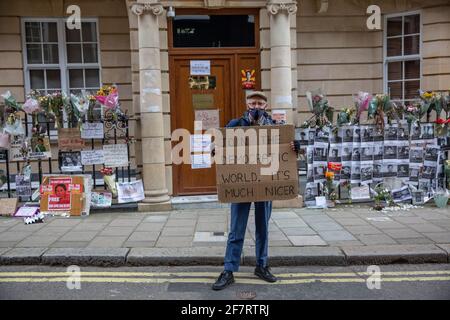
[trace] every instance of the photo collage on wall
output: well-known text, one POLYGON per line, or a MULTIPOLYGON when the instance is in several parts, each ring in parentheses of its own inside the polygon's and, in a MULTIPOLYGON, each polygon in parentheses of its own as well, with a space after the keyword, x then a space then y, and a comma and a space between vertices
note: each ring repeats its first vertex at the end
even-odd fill
POLYGON ((325 175, 329 161, 342 164, 341 172, 336 172, 334 179, 341 183, 349 183, 353 186, 378 184, 388 178, 396 178, 427 193, 439 186, 444 184, 444 172, 443 165, 445 156, 434 137, 434 123, 423 123, 418 126, 409 126, 406 120, 400 121, 385 125, 383 133, 374 125, 363 125, 343 126, 334 132, 329 128, 320 129, 310 128, 299 129, 297 137, 306 156, 307 168, 307 181, 305 191, 305 202, 314 201, 318 193, 318 184, 325 182, 325 175))

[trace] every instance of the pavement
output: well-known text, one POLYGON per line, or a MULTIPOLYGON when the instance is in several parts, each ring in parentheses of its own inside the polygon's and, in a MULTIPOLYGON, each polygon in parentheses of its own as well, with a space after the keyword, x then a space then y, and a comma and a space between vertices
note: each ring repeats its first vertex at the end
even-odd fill
MULTIPOLYGON (((183 266, 204 265, 221 266, 223 262, 229 223, 229 208, 211 208, 191 209, 149 213, 135 212, 97 212, 85 217, 72 217, 48 216, 43 223, 25 225, 21 218, 0 217, 0 265, 41 265, 120 266, 183 266)), ((379 212, 371 210, 369 206, 353 204, 327 209, 314 209, 302 208, 273 210, 269 228, 269 262, 271 266, 300 266, 307 265, 340 266, 366 264, 419 263, 450 263, 450 210, 429 206, 397 211, 379 212)), ((253 266, 255 261, 254 215, 251 211, 241 261, 243 266, 253 266)))

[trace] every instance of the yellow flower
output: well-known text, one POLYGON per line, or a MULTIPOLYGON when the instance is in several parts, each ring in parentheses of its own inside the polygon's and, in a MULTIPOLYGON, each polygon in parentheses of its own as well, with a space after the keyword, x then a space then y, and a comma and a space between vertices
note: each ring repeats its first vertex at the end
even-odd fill
POLYGON ((325 174, 326 179, 330 180, 334 179, 334 174, 335 176, 334 172, 329 171, 328 170, 325 174))

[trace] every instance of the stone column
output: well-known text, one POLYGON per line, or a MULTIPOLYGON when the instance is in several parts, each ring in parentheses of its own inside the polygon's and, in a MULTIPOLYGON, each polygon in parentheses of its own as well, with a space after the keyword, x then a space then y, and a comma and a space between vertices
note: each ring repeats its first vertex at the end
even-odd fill
POLYGON ((296 1, 277 0, 270 0, 267 4, 267 8, 270 19, 271 74, 271 109, 285 109, 287 116, 287 123, 292 124, 294 119, 293 111, 292 90, 291 57, 291 48, 290 21, 292 14, 294 20, 297 9, 297 5, 296 1))
POLYGON ((140 85, 140 113, 142 148, 142 172, 144 187, 145 199, 139 205, 139 211, 151 211, 170 210, 171 206, 170 199, 166 185, 165 172, 164 134, 163 121, 161 78, 160 49, 158 15, 159 17, 165 12, 159 0, 147 0, 146 2, 140 1, 132 4, 131 11, 138 16, 139 73, 140 85))

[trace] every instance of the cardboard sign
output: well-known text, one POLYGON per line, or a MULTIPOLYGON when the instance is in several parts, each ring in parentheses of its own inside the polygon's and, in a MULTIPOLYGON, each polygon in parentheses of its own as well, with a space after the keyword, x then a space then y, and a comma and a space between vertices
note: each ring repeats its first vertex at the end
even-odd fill
POLYGON ((103 139, 104 137, 104 128, 103 123, 99 122, 91 123, 86 122, 82 124, 81 137, 83 139, 103 139))
POLYGON ((25 141, 21 138, 19 138, 11 142, 9 152, 9 157, 11 162, 21 161, 25 161, 26 160, 26 156, 32 151, 31 146, 29 146, 27 152, 24 154, 22 149, 25 141))
POLYGON ((82 165, 92 165, 103 164, 104 162, 104 155, 103 150, 84 150, 82 151, 81 152, 81 161, 82 165))
POLYGON ((298 174, 296 153, 291 150, 290 142, 294 140, 295 133, 293 125, 270 126, 227 128, 220 129, 224 138, 223 149, 216 144, 216 178, 219 201, 231 203, 294 199, 298 196, 298 174), (248 139, 226 139, 226 130, 232 130, 228 132, 233 134, 233 130, 243 130, 245 134, 251 135, 252 131, 247 130, 255 130, 257 139, 252 141, 248 139), (230 156, 231 151, 234 155, 230 156))
POLYGON ((58 131, 58 146, 59 150, 79 150, 83 149, 84 145, 84 141, 81 137, 81 133, 79 129, 77 128, 59 128, 58 131))
POLYGON ((137 202, 142 200, 145 198, 142 180, 136 180, 138 181, 126 182, 122 183, 118 182, 116 183, 118 192, 118 202, 120 203, 137 202))
POLYGON ((191 60, 190 63, 190 75, 210 75, 211 69, 209 60, 191 60))
POLYGON ((1 199, 0 200, 0 215, 10 216, 14 215, 15 212, 18 204, 18 199, 16 198, 3 198, 1 199))
POLYGON ((105 166, 108 167, 121 167, 128 166, 129 163, 128 158, 128 153, 127 144, 112 144, 110 145, 103 145, 103 149, 105 166))
POLYGON ((220 125, 219 110, 196 110, 195 113, 195 121, 201 121, 202 123, 202 128, 203 130, 207 130, 211 128, 219 128, 220 125))

